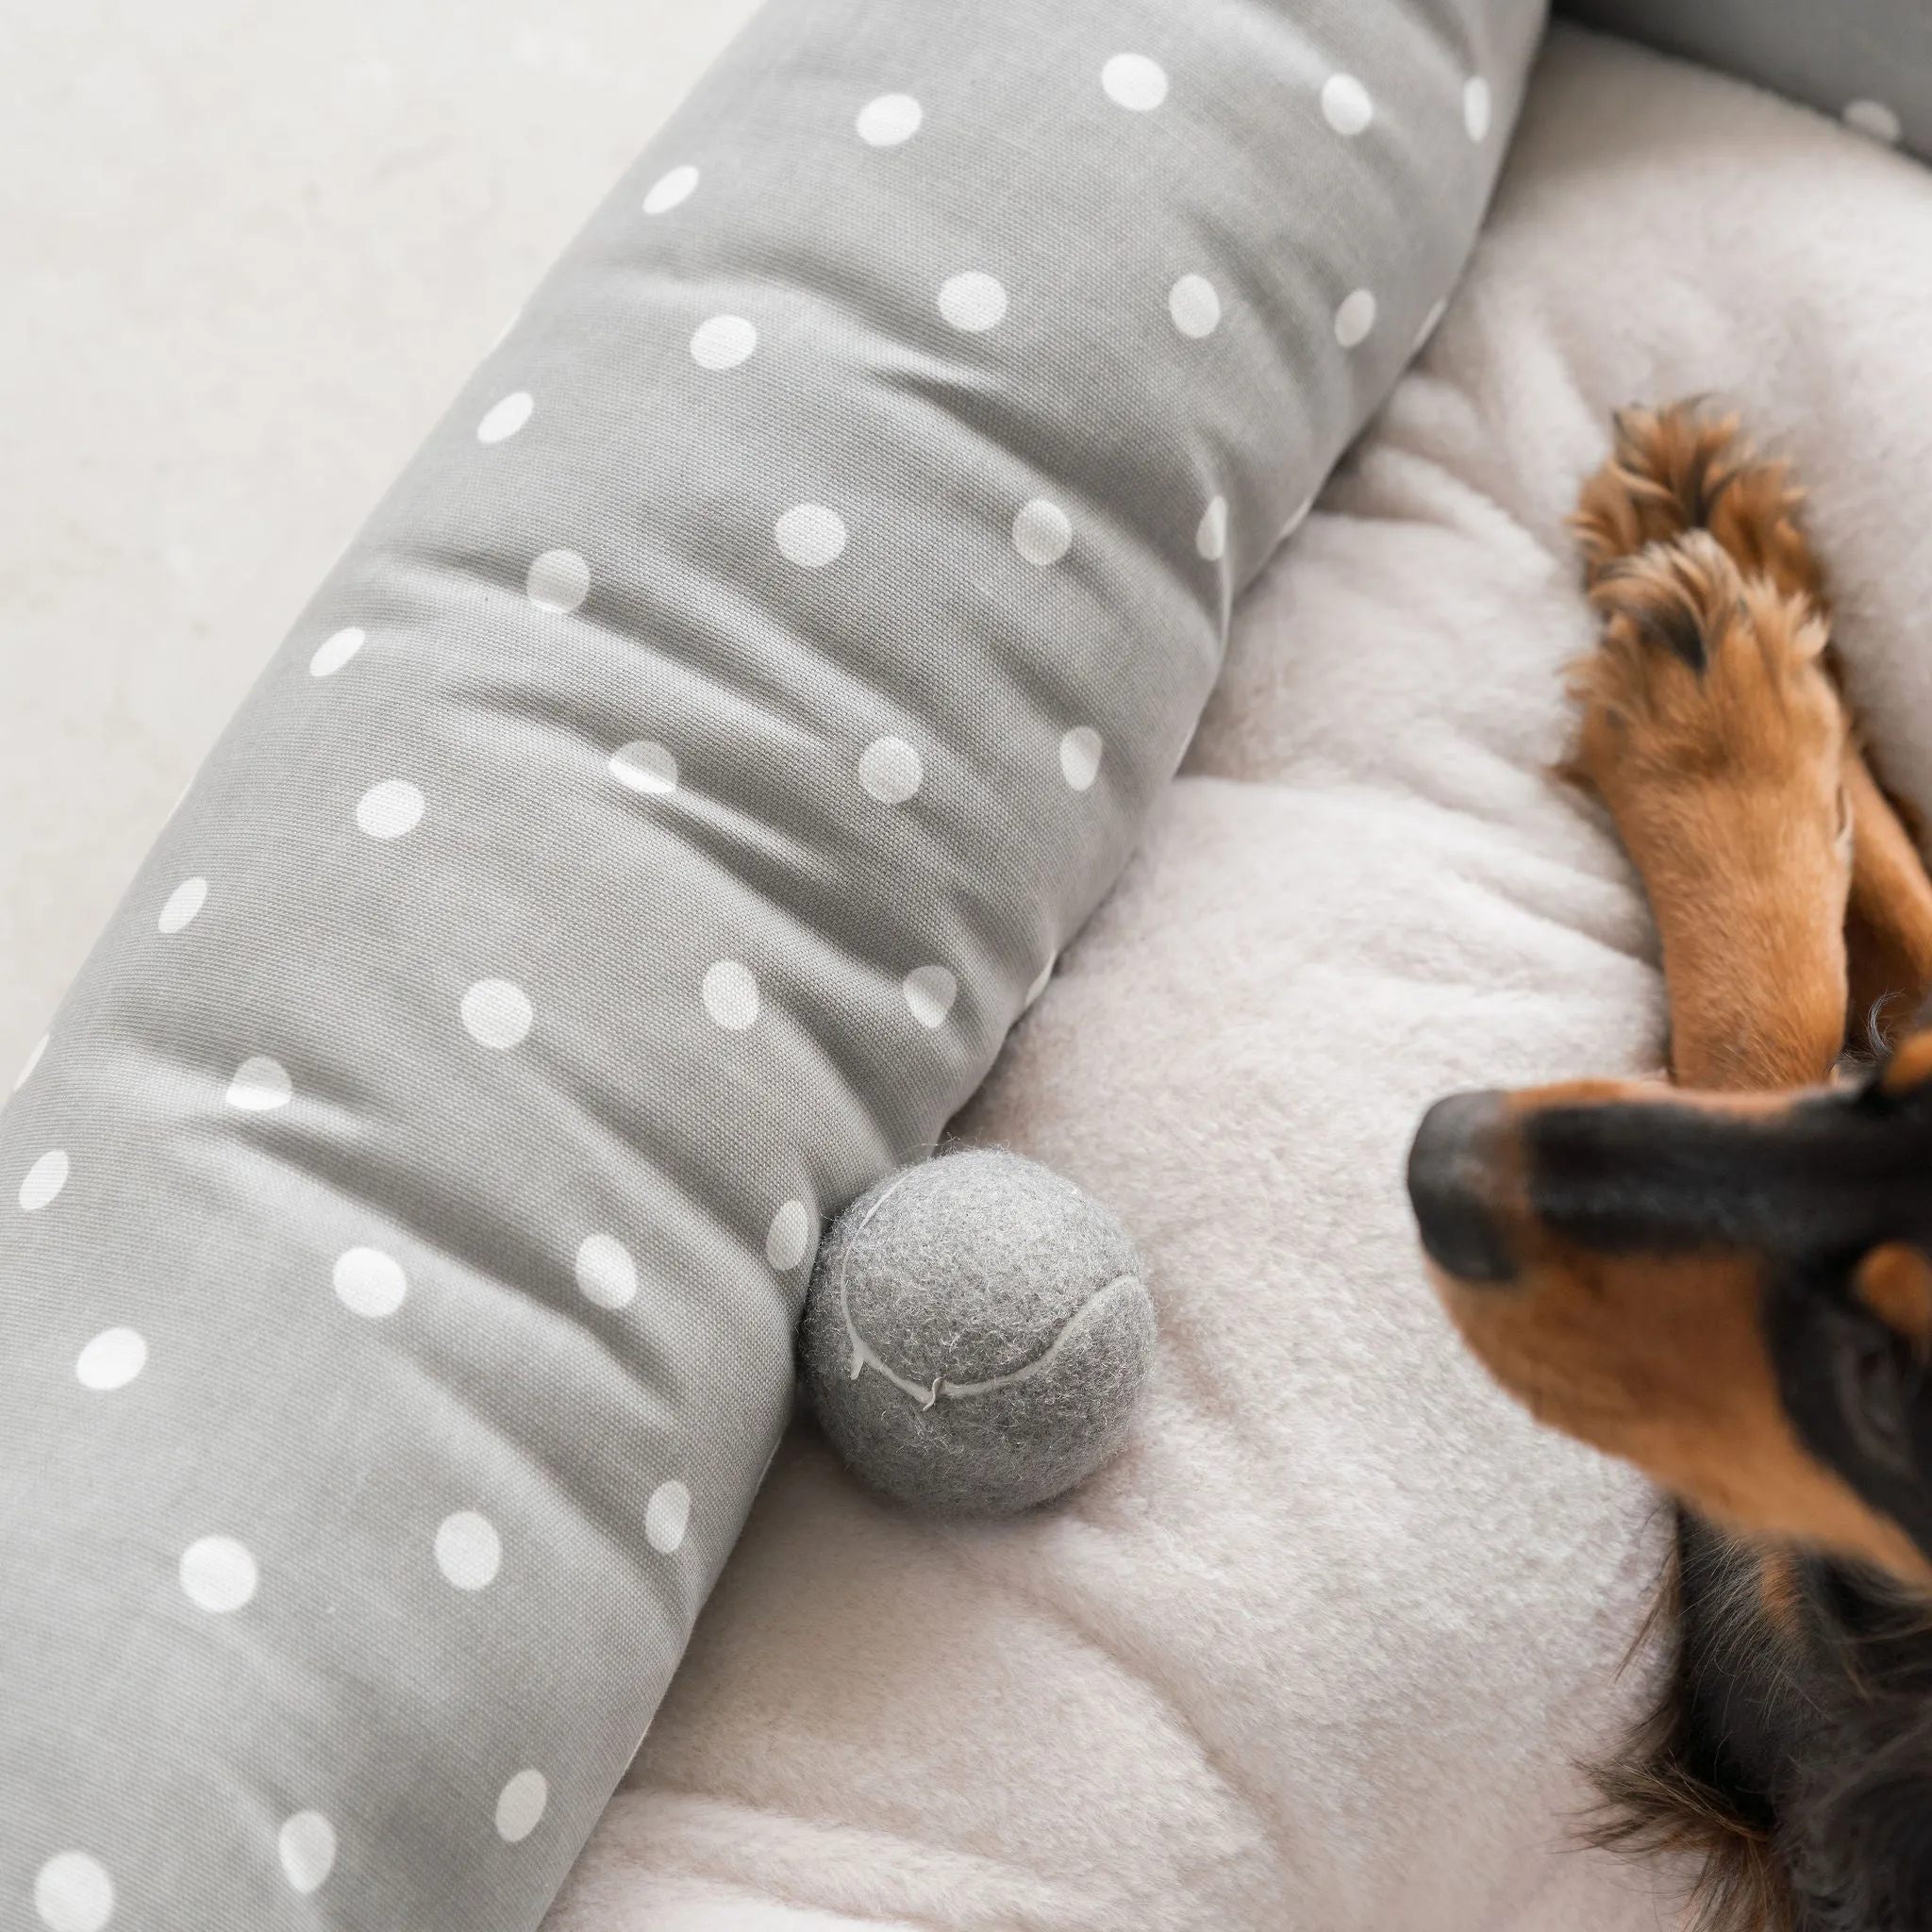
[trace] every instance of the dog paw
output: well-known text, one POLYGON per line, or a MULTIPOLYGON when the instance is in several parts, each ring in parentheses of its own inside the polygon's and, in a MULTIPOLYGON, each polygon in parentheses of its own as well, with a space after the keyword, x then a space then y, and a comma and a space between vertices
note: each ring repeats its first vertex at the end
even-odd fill
POLYGON ((1763 575, 1747 576, 1711 531, 1693 530, 1671 542, 1655 542, 1604 563, 1589 594, 1603 623, 1597 650, 1572 669, 1570 688, 1583 713, 1569 769, 1603 795, 1641 866, 1653 860, 1657 840, 1691 845, 1747 835, 1757 849, 1732 850, 1731 859, 1773 871, 1783 861, 1786 835, 1823 823, 1827 846, 1843 840, 1845 820, 1840 771, 1846 741, 1845 716, 1824 663, 1827 630, 1814 604, 1763 575))
POLYGON ((1712 416, 1689 401, 1656 408, 1631 407, 1615 414, 1611 458, 1584 486, 1571 525, 1586 556, 1586 580, 1593 587, 1607 571, 1654 543, 1670 542, 1698 529, 1709 532, 1747 577, 1765 576, 1784 594, 1804 596, 1823 609, 1824 576, 1795 520, 1802 495, 1783 460, 1757 458, 1734 416, 1712 416))

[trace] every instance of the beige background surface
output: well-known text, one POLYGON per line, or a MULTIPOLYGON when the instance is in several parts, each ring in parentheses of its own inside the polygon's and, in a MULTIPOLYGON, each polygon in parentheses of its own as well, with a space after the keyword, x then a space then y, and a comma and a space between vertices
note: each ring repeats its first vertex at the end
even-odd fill
POLYGON ((0 0, 0 1070, 24 1059, 177 794, 261 664, 391 476, 594 204, 757 3, 749 0, 0 0))

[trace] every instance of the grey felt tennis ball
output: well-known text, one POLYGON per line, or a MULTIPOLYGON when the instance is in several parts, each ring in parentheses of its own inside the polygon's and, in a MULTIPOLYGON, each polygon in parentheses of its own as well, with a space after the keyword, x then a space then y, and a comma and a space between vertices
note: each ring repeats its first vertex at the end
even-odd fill
POLYGON ((801 1342, 806 1378, 821 1423, 850 1468, 873 1489, 934 1514, 993 1516, 1024 1510, 1071 1488, 1121 1447, 1153 1354, 1155 1321, 1137 1250, 1116 1217, 1073 1184, 1037 1162, 1002 1150, 956 1153, 903 1170, 852 1204, 824 1241, 808 1297, 801 1342))

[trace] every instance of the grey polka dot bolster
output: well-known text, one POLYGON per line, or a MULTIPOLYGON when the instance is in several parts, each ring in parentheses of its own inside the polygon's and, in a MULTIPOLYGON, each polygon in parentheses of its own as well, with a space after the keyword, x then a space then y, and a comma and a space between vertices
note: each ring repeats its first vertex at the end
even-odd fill
POLYGON ((15 1656, 0 1777, 0 1923, 52 1928, 408 1925, 427 1932, 534 1927, 655 1710, 787 1416, 799 1307, 826 1217, 935 1141, 1119 870, 1189 738, 1220 660, 1228 609, 1400 371, 1471 248, 1540 25, 1535 0, 1236 0, 1206 11, 1152 0, 774 0, 573 245, 323 587, 163 833, 1 1118, 2 1655, 15 1656))
POLYGON ((1681 0, 1557 0, 1557 9, 1590 25, 1729 72, 1807 103, 1880 145, 1900 147, 1932 162, 1932 8, 1921 0, 1720 0, 1691 7, 1681 0))

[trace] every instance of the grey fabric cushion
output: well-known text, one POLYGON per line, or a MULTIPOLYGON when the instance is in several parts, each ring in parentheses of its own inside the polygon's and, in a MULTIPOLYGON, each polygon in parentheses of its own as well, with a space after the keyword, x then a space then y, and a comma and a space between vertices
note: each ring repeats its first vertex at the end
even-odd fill
POLYGON ((1186 15, 1158 0, 777 0, 596 217, 324 587, 168 826, 0 1124, 5 1683, 0 1913, 54 1929, 533 1926, 646 1725, 776 1438, 792 1387, 793 1324, 823 1216, 933 1141, 1119 867, 1190 734, 1222 653, 1229 604, 1409 356, 1471 245, 1540 23, 1534 0, 1239 0, 1186 15))
POLYGON ((1923 158, 1932 159, 1932 6, 1925 0, 1557 0, 1557 9, 1576 20, 1733 73, 1819 108, 1876 141, 1902 145, 1923 158))

